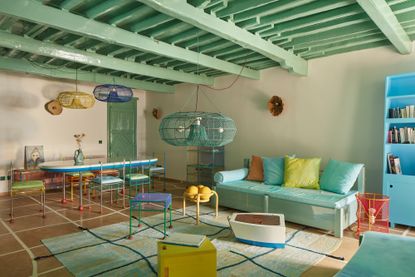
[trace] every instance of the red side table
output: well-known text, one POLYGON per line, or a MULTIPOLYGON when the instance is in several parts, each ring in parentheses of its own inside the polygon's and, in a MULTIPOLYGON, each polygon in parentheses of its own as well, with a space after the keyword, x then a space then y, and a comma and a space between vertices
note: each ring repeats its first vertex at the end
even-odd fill
POLYGON ((381 194, 371 193, 358 193, 356 196, 358 204, 357 215, 357 228, 356 237, 359 237, 360 234, 366 231, 376 231, 378 232, 389 233, 389 197, 381 194))

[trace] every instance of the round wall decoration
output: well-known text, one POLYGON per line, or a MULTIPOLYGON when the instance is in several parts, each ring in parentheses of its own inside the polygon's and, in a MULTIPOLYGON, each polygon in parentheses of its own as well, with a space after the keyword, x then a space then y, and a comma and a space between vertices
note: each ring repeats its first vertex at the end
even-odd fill
POLYGON ((278 96, 272 96, 268 103, 267 102, 268 109, 273 116, 278 116, 283 111, 283 107, 284 105, 282 99, 278 96))
POLYGON ((63 109, 59 101, 55 100, 52 100, 45 104, 45 107, 46 111, 47 111, 53 115, 57 115, 61 114, 63 109))

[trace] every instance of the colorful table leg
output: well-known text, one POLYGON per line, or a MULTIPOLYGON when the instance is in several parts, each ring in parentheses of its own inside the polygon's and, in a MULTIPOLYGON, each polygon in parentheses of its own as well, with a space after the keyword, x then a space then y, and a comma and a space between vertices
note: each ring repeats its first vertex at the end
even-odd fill
POLYGON ((65 183, 66 175, 64 171, 63 176, 63 199, 61 201, 62 204, 66 204, 67 203, 66 196, 66 181, 65 183))
POLYGON ((171 194, 167 193, 140 193, 142 194, 137 194, 134 198, 130 200, 130 210, 129 233, 129 238, 132 239, 132 220, 134 209, 137 209, 138 213, 138 227, 142 226, 141 225, 141 217, 142 211, 163 211, 163 232, 164 236, 163 239, 167 236, 167 210, 169 210, 170 223, 169 228, 172 228, 172 198, 171 194), (151 204, 161 204, 163 209, 149 209, 142 205, 146 203, 151 204))

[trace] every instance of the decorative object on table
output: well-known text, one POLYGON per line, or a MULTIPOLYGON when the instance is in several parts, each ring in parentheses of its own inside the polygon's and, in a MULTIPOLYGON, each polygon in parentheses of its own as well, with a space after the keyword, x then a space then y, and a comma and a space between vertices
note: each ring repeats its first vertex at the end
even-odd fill
POLYGON ((356 237, 359 237, 360 234, 369 231, 374 231, 386 233, 389 233, 389 197, 381 194, 373 193, 357 193, 356 198, 358 203, 357 218, 357 226, 356 237))
MULTIPOLYGON (((198 226, 194 224, 195 206, 189 206, 186 217, 182 215, 180 210, 173 211, 174 228, 169 230, 169 235, 176 232, 207 235, 217 250, 217 263, 216 268, 218 276, 245 276, 249 273, 256 276, 270 276, 271 272, 275 273, 271 276, 301 276, 303 272, 325 258, 339 247, 342 240, 311 228, 304 228, 300 225, 292 224, 286 226, 286 238, 289 239, 284 250, 278 248, 275 252, 265 248, 247 245, 236 240, 229 227, 227 217, 232 215, 232 210, 226 209, 222 210, 219 217, 215 218, 213 209, 208 206, 201 206, 201 222, 198 226)), ((137 222, 134 218, 133 233, 133 240, 124 239, 129 230, 129 222, 127 221, 88 230, 41 240, 48 249, 51 254, 58 253, 55 257, 70 272, 75 276, 87 276, 105 274, 117 276, 136 276, 138 271, 140 276, 157 276, 157 243, 163 236, 164 213, 159 213, 141 219, 146 223, 140 227, 136 227, 137 222), (124 251, 120 244, 133 249, 124 251), (113 243, 105 243, 101 238, 115 242, 113 243), (99 234, 99 239, 92 234, 99 234), (120 268, 120 264, 125 266, 120 268)), ((194 250, 199 248, 189 247, 194 250)))
POLYGON ((272 96, 270 100, 268 101, 267 105, 268 109, 273 116, 277 116, 282 113, 284 104, 283 103, 282 99, 278 96, 272 96))
POLYGON ((61 106, 65 108, 76 109, 86 109, 90 108, 94 105, 95 101, 94 97, 90 94, 85 92, 80 92, 78 91, 77 82, 77 69, 76 71, 76 81, 75 85, 76 87, 75 91, 66 91, 59 93, 57 99, 61 106))
POLYGON ((133 92, 131 88, 122 85, 112 84, 103 84, 95 87, 93 93, 95 97, 98 101, 107 102, 127 102, 131 100, 133 96, 133 92))
POLYGON ((45 104, 45 108, 49 113, 53 115, 57 115, 61 114, 63 109, 61 105, 58 100, 51 100, 45 104))
POLYGON ((186 213, 186 199, 191 201, 192 202, 196 203, 196 224, 199 224, 200 220, 200 203, 205 203, 209 202, 211 197, 215 195, 215 215, 217 218, 218 214, 218 206, 219 202, 218 195, 215 191, 213 191, 208 187, 201 185, 196 186, 194 185, 190 185, 192 186, 187 187, 184 193, 183 194, 183 215, 187 214, 186 213))
POLYGON ((159 133, 162 140, 174 146, 205 146, 216 147, 223 146, 233 141, 237 129, 234 122, 231 118, 221 114, 222 113, 203 112, 197 111, 198 103, 199 87, 198 85, 196 93, 196 106, 194 111, 184 112, 176 112, 168 115, 163 118, 159 128, 159 133))
POLYGON ((37 169, 39 164, 45 161, 44 156, 43 146, 42 145, 38 145, 36 146, 25 146, 25 161, 24 166, 26 170, 37 169))
POLYGON ((78 148, 74 153, 74 164, 77 165, 83 165, 84 163, 84 157, 81 146, 82 138, 86 137, 84 133, 81 134, 75 134, 74 137, 75 137, 78 148))
POLYGON ((160 119, 162 115, 161 110, 158 108, 153 108, 152 113, 153 117, 156 119, 160 119))
POLYGON ((284 216, 283 214, 264 213, 234 213, 229 218, 229 223, 237 239, 241 242, 262 247, 279 248, 285 248, 285 232, 286 232, 284 216))

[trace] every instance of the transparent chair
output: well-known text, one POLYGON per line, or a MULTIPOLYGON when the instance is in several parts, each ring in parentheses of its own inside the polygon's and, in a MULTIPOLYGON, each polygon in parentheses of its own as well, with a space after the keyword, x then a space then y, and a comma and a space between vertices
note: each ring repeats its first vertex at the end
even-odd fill
POLYGON ((131 166, 131 162, 130 161, 128 172, 129 170, 129 173, 125 175, 125 178, 126 184, 129 188, 129 196, 132 197, 132 189, 135 188, 135 192, 134 197, 136 195, 138 191, 138 187, 141 187, 141 192, 144 193, 144 186, 147 185, 148 187, 148 192, 150 192, 150 185, 151 183, 150 176, 144 173, 144 166, 141 166, 141 169, 139 173, 139 167, 135 168, 131 166))
MULTIPOLYGON (((88 192, 88 198, 90 202, 90 192, 93 191, 95 196, 95 192, 98 191, 100 192, 100 211, 102 214, 103 206, 103 192, 110 192, 110 204, 114 203, 113 202, 113 192, 115 192, 116 198, 116 202, 118 202, 118 193, 121 189, 123 198, 123 209, 125 206, 125 180, 118 177, 107 175, 103 175, 104 170, 101 161, 100 164, 100 170, 98 175, 91 181, 88 192)), ((125 179, 125 162, 124 160, 122 170, 122 175, 125 179)))
POLYGON ((14 171, 13 164, 11 161, 10 170, 10 176, 9 189, 11 198, 10 205, 10 223, 14 223, 14 196, 19 194, 26 195, 35 192, 40 192, 40 200, 42 208, 42 216, 45 217, 45 186, 43 180, 28 180, 14 181, 14 171))

